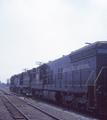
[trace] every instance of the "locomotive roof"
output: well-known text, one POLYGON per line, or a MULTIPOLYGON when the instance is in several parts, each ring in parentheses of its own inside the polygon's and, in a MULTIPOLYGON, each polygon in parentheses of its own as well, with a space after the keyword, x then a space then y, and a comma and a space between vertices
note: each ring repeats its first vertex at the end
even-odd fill
POLYGON ((69 59, 68 60, 69 56, 70 55, 64 55, 60 58, 56 59, 52 61, 50 61, 47 63, 48 65, 55 64, 59 62, 68 61, 69 59))
MULTIPOLYGON (((35 71, 36 69, 48 64, 49 65, 55 64, 59 62, 59 63, 65 61, 67 62, 71 59, 67 59, 72 55, 74 55, 81 52, 86 50, 89 49, 97 47, 98 45, 105 44, 107 45, 107 41, 98 41, 94 43, 90 43, 90 44, 83 47, 74 51, 67 55, 64 55, 60 58, 50 61, 47 63, 45 63, 35 68, 30 69, 32 70, 27 70, 27 72, 30 71, 35 71)), ((23 72, 12 76, 12 77, 10 78, 15 77, 24 73, 26 72, 23 72)))
POLYGON ((57 63, 59 60, 59 62, 64 61, 68 61, 69 60, 68 57, 71 57, 69 56, 79 53, 77 52, 81 52, 84 51, 88 49, 95 48, 97 47, 97 45, 105 44, 106 43, 107 45, 107 41, 98 41, 94 43, 90 43, 90 44, 83 47, 74 51, 67 55, 63 55, 63 57, 56 59, 52 61, 49 61, 47 64, 49 65, 57 63))
POLYGON ((85 51, 85 50, 93 48, 97 46, 98 45, 105 44, 106 43, 107 45, 107 41, 98 41, 94 43, 90 43, 90 44, 85 46, 81 48, 71 52, 70 56, 74 54, 76 54, 81 51, 85 51))

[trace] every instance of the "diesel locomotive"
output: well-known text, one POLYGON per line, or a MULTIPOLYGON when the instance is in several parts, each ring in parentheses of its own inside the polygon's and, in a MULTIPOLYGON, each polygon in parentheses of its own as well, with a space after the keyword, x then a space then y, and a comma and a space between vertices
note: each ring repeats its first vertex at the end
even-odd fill
POLYGON ((105 41, 99 41, 94 43, 93 43, 79 49, 70 53, 69 55, 63 56, 60 58, 53 61, 50 61, 30 70, 28 70, 19 74, 13 75, 10 79, 11 84, 10 86, 10 90, 13 91, 20 93, 25 93, 26 95, 30 95, 41 98, 58 102, 59 104, 63 104, 67 106, 72 106, 76 108, 85 109, 90 112, 97 111, 101 114, 106 114, 107 116, 107 42, 105 41))

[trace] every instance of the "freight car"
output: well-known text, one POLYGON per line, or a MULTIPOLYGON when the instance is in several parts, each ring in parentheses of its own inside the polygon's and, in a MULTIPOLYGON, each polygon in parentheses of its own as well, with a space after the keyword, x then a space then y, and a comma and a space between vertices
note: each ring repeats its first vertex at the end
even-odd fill
POLYGON ((11 82, 10 90, 21 93, 26 93, 26 95, 38 96, 39 97, 46 99, 55 101, 59 103, 60 104, 61 103, 67 106, 72 106, 76 108, 85 109, 92 112, 97 111, 101 114, 107 114, 107 43, 105 40, 104 42, 100 41, 88 45, 82 48, 72 52, 69 55, 63 56, 60 58, 45 64, 41 65, 38 67, 23 73, 16 75, 12 76, 10 80, 11 82))

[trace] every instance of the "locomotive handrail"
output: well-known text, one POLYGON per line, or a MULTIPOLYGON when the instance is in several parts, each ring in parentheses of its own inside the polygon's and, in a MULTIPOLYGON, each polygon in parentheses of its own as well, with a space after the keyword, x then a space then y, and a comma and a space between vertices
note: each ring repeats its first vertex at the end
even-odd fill
POLYGON ((103 66, 105 67, 102 67, 97 77, 94 82, 94 99, 96 99, 96 83, 99 77, 102 72, 103 69, 107 68, 107 66, 103 66))
POLYGON ((93 70, 90 75, 86 83, 86 101, 87 99, 87 85, 89 81, 93 74, 94 72, 95 74, 95 70, 93 70))
POLYGON ((33 81, 36 80, 36 76, 32 81, 30 84, 29 82, 29 86, 31 89, 33 84, 34 85, 33 83, 32 85, 33 81))

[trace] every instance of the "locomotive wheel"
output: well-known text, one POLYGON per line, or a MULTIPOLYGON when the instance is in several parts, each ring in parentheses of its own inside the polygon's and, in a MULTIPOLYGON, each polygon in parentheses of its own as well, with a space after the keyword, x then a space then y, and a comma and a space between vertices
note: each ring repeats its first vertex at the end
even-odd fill
POLYGON ((66 101, 66 105, 67 107, 71 106, 71 101, 66 101))
POLYGON ((35 96, 35 91, 32 91, 32 98, 36 97, 35 96))
POLYGON ((60 92, 57 92, 55 96, 57 102, 60 104, 62 103, 62 97, 60 92))
POLYGON ((66 105, 66 102, 64 97, 62 95, 62 104, 65 105, 66 105))
POLYGON ((21 89, 19 87, 18 89, 18 93, 20 94, 21 93, 21 89))
POLYGON ((22 91, 25 95, 26 92, 26 89, 24 87, 22 91))
POLYGON ((30 89, 26 89, 26 96, 29 96, 29 92, 30 94, 29 90, 30 89))
POLYGON ((86 109, 86 105, 81 103, 78 103, 78 108, 82 110, 85 110, 86 109))
POLYGON ((72 103, 74 108, 78 108, 78 102, 74 99, 72 103))
POLYGON ((90 112, 93 112, 93 109, 89 107, 89 103, 86 103, 86 110, 90 112))
POLYGON ((15 92, 18 93, 18 88, 16 88, 15 92))

